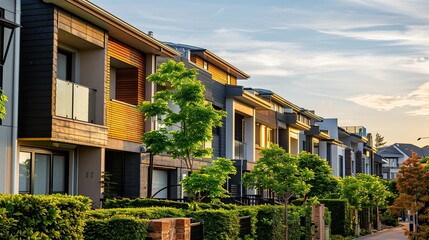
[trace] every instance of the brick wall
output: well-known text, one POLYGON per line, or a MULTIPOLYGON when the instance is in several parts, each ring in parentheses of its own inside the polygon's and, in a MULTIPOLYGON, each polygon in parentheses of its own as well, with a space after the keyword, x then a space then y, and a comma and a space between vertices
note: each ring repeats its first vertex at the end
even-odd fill
POLYGON ((190 222, 190 218, 166 218, 164 219, 159 219, 150 221, 149 225, 152 230, 153 231, 148 234, 148 238, 155 240, 174 240, 172 239, 181 240, 189 240, 191 232, 190 222))

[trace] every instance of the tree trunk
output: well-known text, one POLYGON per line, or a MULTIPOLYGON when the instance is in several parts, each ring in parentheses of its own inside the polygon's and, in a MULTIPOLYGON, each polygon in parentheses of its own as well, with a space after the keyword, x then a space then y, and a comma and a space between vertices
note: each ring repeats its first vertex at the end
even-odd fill
POLYGON ((372 230, 371 223, 372 225, 371 220, 371 209, 372 208, 368 207, 367 214, 368 214, 367 219, 367 230, 370 235, 372 230))
POLYGON ((379 207, 377 205, 376 209, 377 219, 377 230, 380 231, 381 231, 381 224, 379 211, 379 207))
POLYGON ((359 210, 355 209, 355 221, 356 219, 355 226, 355 235, 358 236, 360 235, 360 227, 359 216, 358 211, 359 210))

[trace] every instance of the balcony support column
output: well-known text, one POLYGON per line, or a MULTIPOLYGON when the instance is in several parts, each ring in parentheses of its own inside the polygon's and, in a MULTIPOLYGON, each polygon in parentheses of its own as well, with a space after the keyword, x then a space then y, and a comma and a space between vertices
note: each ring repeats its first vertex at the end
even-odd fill
POLYGON ((226 158, 230 159, 234 159, 235 153, 235 136, 234 138, 235 132, 235 108, 234 99, 230 98, 226 98, 226 109, 228 116, 226 119, 225 123, 225 127, 226 139, 225 138, 226 144, 226 158))

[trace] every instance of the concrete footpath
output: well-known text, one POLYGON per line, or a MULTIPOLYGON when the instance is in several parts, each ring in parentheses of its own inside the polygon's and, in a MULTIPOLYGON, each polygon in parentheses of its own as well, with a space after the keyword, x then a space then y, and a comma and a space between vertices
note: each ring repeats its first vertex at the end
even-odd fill
POLYGON ((408 223, 401 223, 402 226, 397 227, 384 230, 381 231, 374 234, 364 236, 356 239, 357 240, 407 240, 408 238, 404 235, 405 231, 405 229, 408 229, 408 223))

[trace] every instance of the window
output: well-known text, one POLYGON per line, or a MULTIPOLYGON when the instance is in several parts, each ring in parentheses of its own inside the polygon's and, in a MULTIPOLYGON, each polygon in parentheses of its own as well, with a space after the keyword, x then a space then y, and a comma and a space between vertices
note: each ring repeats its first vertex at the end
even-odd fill
POLYGON ((63 80, 72 81, 72 53, 66 51, 61 49, 58 49, 57 58, 57 78, 63 80))
POLYGON ((339 168, 340 177, 344 177, 344 169, 343 171, 344 165, 343 156, 341 155, 339 155, 339 166, 340 170, 339 168))
POLYGON ((66 154, 58 153, 54 153, 46 151, 21 151, 19 158, 19 193, 24 194, 26 193, 44 195, 58 193, 67 193, 67 176, 68 162, 66 154))
POLYGON ((390 175, 390 179, 396 179, 396 172, 391 172, 390 175))
POLYGON ((203 68, 206 70, 208 70, 208 62, 207 61, 203 61, 203 68))
POLYGON ((399 166, 398 163, 398 158, 384 158, 386 159, 388 163, 383 163, 383 166, 386 167, 393 167, 395 168, 399 166))

